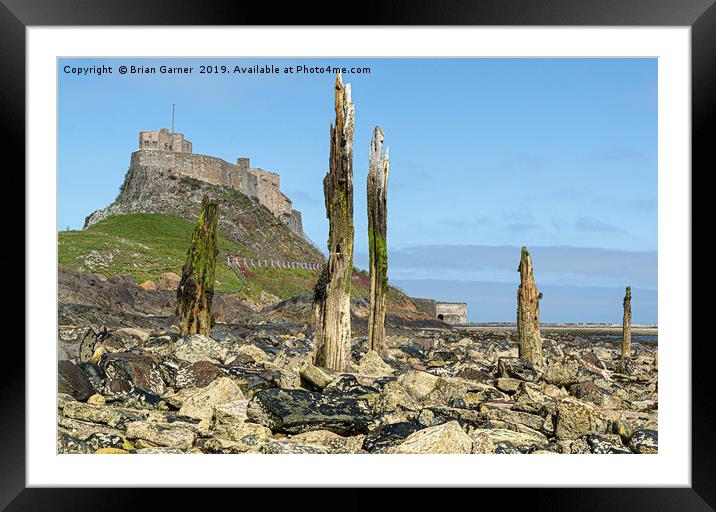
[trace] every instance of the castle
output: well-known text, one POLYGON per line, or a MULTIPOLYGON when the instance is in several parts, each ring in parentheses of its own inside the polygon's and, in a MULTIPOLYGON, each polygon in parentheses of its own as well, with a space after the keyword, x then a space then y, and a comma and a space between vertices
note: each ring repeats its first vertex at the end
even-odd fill
POLYGON ((301 213, 293 209, 291 199, 280 191, 280 176, 276 173, 257 168, 251 167, 249 158, 239 157, 236 164, 229 163, 220 158, 193 153, 193 144, 180 133, 170 132, 166 127, 159 130, 139 131, 139 150, 131 154, 131 165, 157 169, 170 172, 180 177, 190 178, 222 186, 230 187, 250 197, 255 198, 275 216, 283 221, 295 232, 303 234, 301 213))

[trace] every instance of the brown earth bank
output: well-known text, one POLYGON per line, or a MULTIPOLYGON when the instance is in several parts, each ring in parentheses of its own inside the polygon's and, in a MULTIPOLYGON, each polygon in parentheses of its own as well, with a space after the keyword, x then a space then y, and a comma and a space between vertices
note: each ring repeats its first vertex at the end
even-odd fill
POLYGON ((353 335, 350 372, 334 372, 312 365, 311 295, 300 296, 260 309, 227 294, 216 294, 213 311, 215 323, 211 336, 179 337, 176 323, 174 290, 147 290, 125 277, 106 277, 63 269, 59 275, 58 453, 561 453, 656 453, 658 441, 657 342, 634 335, 631 358, 622 361, 617 340, 582 329, 543 330, 544 366, 536 367, 518 358, 516 334, 508 328, 460 329, 401 309, 388 317, 388 355, 384 360, 366 348, 367 305, 359 299, 352 301, 353 335))

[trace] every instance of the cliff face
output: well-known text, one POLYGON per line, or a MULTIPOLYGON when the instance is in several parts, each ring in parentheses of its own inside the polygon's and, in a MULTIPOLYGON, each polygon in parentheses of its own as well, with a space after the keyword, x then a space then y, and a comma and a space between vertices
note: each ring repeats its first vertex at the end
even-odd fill
POLYGON ((89 215, 84 222, 87 227, 111 216, 131 213, 166 214, 194 221, 198 215, 203 194, 219 204, 219 231, 228 238, 249 248, 260 258, 288 260, 309 263, 321 263, 326 260, 319 250, 303 237, 295 232, 284 222, 276 217, 256 199, 243 194, 231 187, 215 185, 178 175, 170 171, 160 170, 139 164, 133 159, 118 197, 112 204, 89 215))

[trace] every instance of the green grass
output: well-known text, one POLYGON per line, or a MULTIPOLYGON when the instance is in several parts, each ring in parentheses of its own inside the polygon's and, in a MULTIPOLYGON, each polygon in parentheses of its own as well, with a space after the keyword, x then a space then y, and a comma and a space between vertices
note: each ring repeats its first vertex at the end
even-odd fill
MULTIPOLYGON (((130 275, 137 284, 149 279, 156 280, 164 272, 181 273, 194 224, 190 222, 173 216, 159 214, 128 214, 108 218, 84 230, 58 232, 58 249, 60 266, 101 274, 109 277, 122 274, 130 275)), ((236 295, 253 299, 261 298, 262 292, 277 296, 282 299, 311 291, 318 273, 295 269, 252 269, 246 273, 247 278, 242 282, 224 262, 227 254, 248 257, 256 257, 243 246, 219 234, 217 242, 219 253, 216 275, 216 290, 221 291, 239 290, 236 295)))
MULTIPOLYGON (((180 274, 194 227, 194 223, 173 216, 161 214, 127 214, 108 218, 84 230, 58 232, 59 266, 101 274, 108 277, 116 275, 130 275, 137 284, 150 280, 157 280, 162 273, 173 272, 180 274)), ((320 272, 295 269, 248 269, 243 272, 244 279, 239 279, 232 269, 224 263, 228 254, 250 258, 257 257, 249 249, 219 234, 217 242, 219 249, 215 280, 215 290, 225 292, 231 292, 241 297, 265 303, 270 298, 266 294, 282 299, 312 292, 320 272)), ((369 280, 367 272, 354 269, 351 295, 355 298, 367 299, 369 295, 369 280)), ((388 311, 400 311, 407 297, 395 288, 388 287, 388 311)))

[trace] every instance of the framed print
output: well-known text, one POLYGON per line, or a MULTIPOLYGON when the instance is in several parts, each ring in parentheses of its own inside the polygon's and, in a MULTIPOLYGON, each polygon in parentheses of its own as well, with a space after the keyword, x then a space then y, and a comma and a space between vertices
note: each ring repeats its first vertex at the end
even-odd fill
MULTIPOLYGON (((5 464, 0 503, 9 510, 91 505, 79 495, 105 501, 96 487, 483 487, 531 487, 517 495, 537 506, 572 510, 576 500, 589 500, 592 508, 713 509, 713 419, 707 377, 712 348, 693 336, 691 292, 691 169, 706 166, 713 98, 716 9, 710 1, 605 3, 567 1, 552 5, 455 2, 438 10, 406 4, 355 12, 353 27, 291 8, 271 14, 253 6, 118 3, 2 2, 4 137, 16 171, 7 175, 6 190, 26 189, 26 351, 8 343, 2 434, 5 464)), ((126 508, 138 491, 128 490, 106 507, 126 508)))

